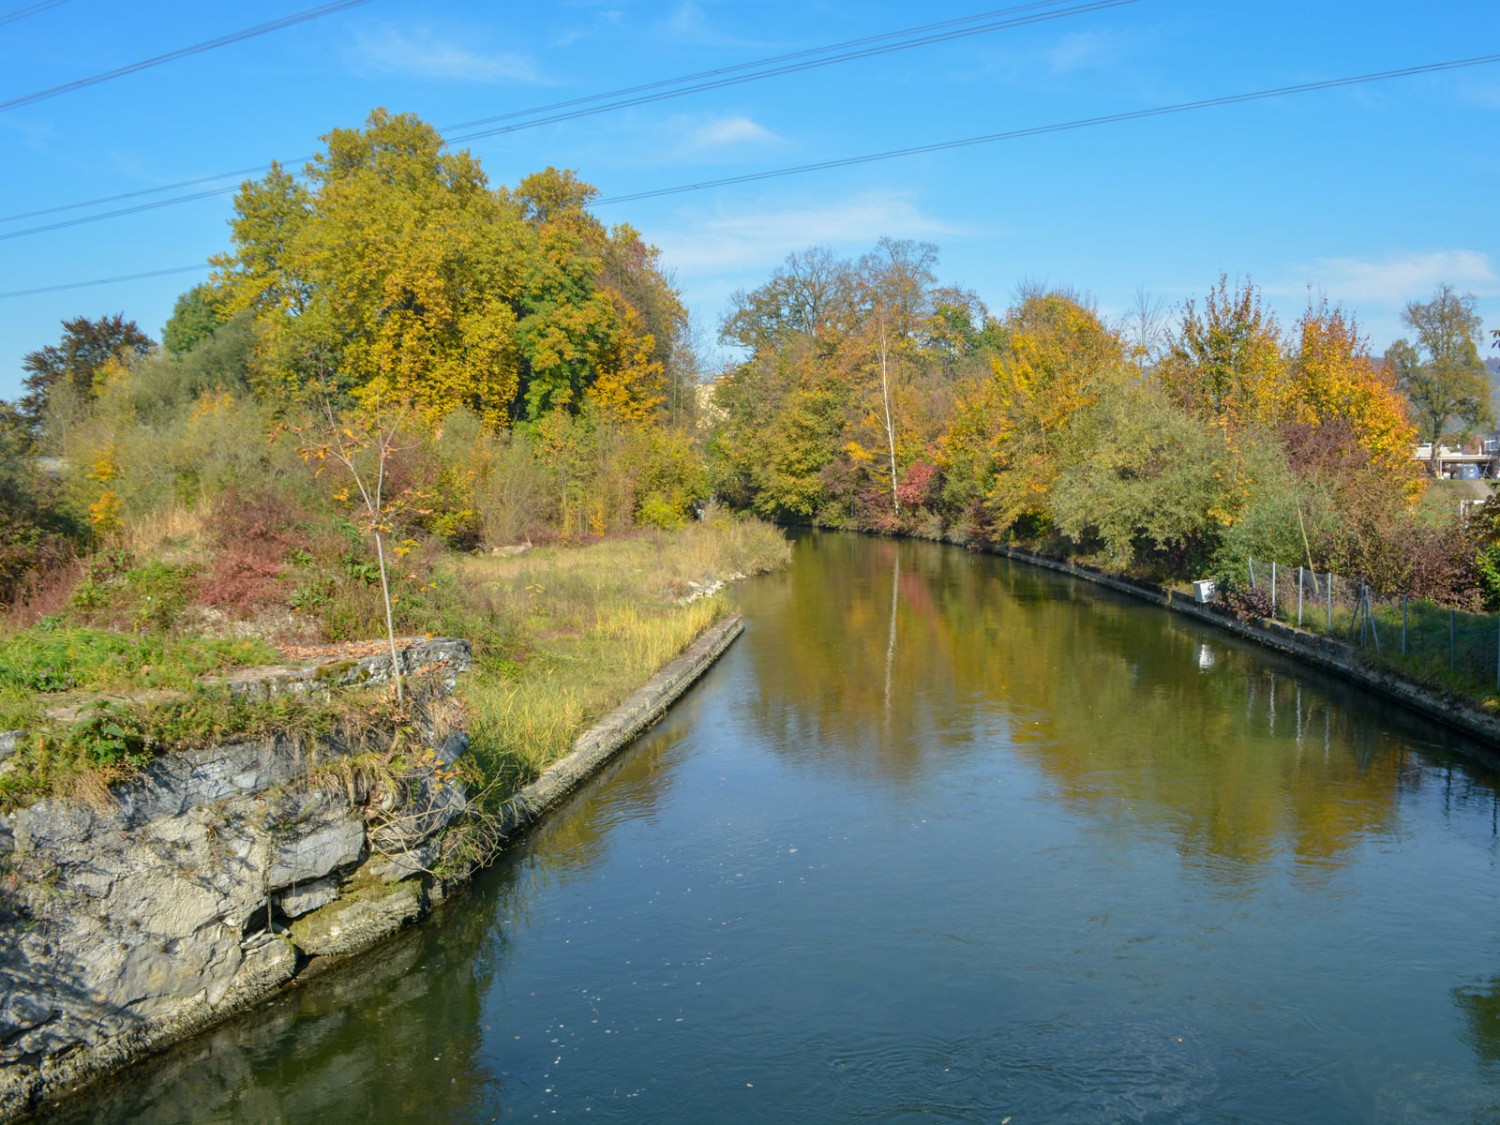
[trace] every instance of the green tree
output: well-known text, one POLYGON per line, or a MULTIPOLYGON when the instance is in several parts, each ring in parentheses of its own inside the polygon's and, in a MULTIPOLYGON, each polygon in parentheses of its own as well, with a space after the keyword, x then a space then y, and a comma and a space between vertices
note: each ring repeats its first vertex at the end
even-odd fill
POLYGON ((175 304, 173 314, 162 331, 162 344, 166 352, 176 355, 183 355, 211 336, 224 321, 216 307, 214 287, 206 283, 196 286, 180 296, 175 304))
POLYGON ((1071 429, 1073 439, 1090 450, 1073 471, 1058 479, 1052 489, 1057 528, 1077 542, 1097 541, 1108 565, 1125 570, 1140 562, 1166 561, 1169 574, 1199 572, 1215 549, 1225 521, 1219 516, 1227 502, 1225 484, 1234 479, 1233 447, 1153 386, 1137 387, 1118 385, 1108 388, 1100 400, 1077 417, 1071 429))
POLYGON ((258 385, 288 396, 316 387, 386 401, 408 401, 434 420, 464 405, 495 424, 505 420, 518 380, 513 311, 527 239, 517 204, 489 189, 477 162, 466 152, 446 151, 436 131, 415 117, 375 110, 362 129, 335 129, 324 138, 326 148, 306 167, 304 184, 276 166, 263 180, 245 184, 236 200, 235 253, 216 260, 226 311, 253 310, 257 323, 258 385))
POLYGON ((1447 426, 1454 421, 1466 427, 1484 424, 1492 419, 1489 405, 1490 387, 1478 347, 1481 336, 1481 322, 1473 295, 1458 296, 1449 285, 1442 284, 1429 303, 1409 302, 1402 314, 1402 321, 1416 333, 1416 346, 1403 338, 1395 342, 1385 354, 1395 371, 1397 383, 1411 403, 1423 438, 1433 449, 1432 470, 1438 472, 1437 446, 1447 426))

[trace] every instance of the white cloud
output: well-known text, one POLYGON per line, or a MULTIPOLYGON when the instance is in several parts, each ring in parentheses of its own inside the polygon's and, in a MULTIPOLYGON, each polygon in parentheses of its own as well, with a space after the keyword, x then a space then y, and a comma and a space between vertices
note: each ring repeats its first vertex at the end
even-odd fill
POLYGON ((774 142, 780 139, 772 132, 747 117, 737 116, 708 122, 693 130, 689 138, 694 147, 705 147, 738 144, 774 142))
POLYGON ((790 253, 818 245, 861 251, 870 247, 881 236, 926 238, 957 233, 957 228, 922 213, 909 197, 900 193, 872 191, 817 205, 766 211, 739 209, 732 213, 689 217, 687 222, 652 238, 662 248, 664 264, 684 274, 719 275, 774 268, 790 253))
POLYGON ((653 163, 659 164, 664 161, 724 163, 755 155, 784 144, 783 138, 744 115, 709 118, 677 117, 664 126, 673 140, 657 146, 653 163))
POLYGON ((756 45, 753 41, 737 37, 714 29, 703 10, 694 0, 685 0, 674 9, 672 14, 662 25, 668 36, 677 41, 700 46, 731 47, 756 45))
POLYGON ((1079 71, 1117 65, 1132 46, 1116 33, 1104 31, 1090 31, 1064 34, 1055 45, 1044 53, 1048 66, 1052 74, 1069 74, 1079 71))
POLYGON ((395 74, 491 84, 539 83, 541 78, 535 63, 526 56, 512 52, 475 48, 443 39, 430 28, 398 29, 387 27, 358 36, 355 45, 354 63, 361 68, 381 74, 395 74))
POLYGON ((1428 299, 1439 283, 1451 284, 1455 289, 1485 296, 1500 295, 1500 278, 1490 254, 1473 250, 1446 250, 1393 256, 1376 261, 1347 258, 1325 258, 1292 268, 1291 276, 1266 289, 1269 293, 1292 296, 1312 291, 1325 294, 1333 301, 1355 303, 1365 302, 1395 306, 1411 301, 1428 299))

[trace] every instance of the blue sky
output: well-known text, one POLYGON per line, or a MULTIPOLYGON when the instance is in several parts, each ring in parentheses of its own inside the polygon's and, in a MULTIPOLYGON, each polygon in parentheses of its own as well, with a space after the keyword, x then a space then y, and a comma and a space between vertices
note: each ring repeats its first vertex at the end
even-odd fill
MULTIPOLYGON (((604 222, 629 222, 659 247, 708 345, 733 290, 757 286, 788 253, 819 244, 856 257, 882 236, 928 240, 941 247, 941 280, 971 288, 1000 312, 1023 281, 1070 287, 1089 295, 1107 317, 1125 316, 1142 290, 1171 306, 1204 293, 1221 273, 1253 279, 1288 325, 1313 293, 1353 310, 1378 353, 1401 331, 1400 308, 1446 282, 1477 297, 1487 327, 1500 327, 1500 63, 599 207, 604 222)), ((373 106, 417 114, 438 127, 1000 8, 998 0, 909 4, 845 0, 590 0, 522 5, 458 0, 372 0, 333 15, 0 113, 0 215, 8 216, 309 155, 329 128, 359 125, 373 106)), ((510 184, 547 164, 573 168, 608 197, 842 157, 1500 52, 1500 2, 1437 0, 1422 6, 1367 0, 1237 3, 1137 0, 1110 8, 1061 14, 1049 20, 470 142, 493 182, 510 184)), ((0 17, 42 9, 0 24, 0 103, 318 6, 318 0, 0 3, 0 17)), ((0 223, 0 293, 197 265, 229 245, 230 194, 62 229, 7 238, 31 226, 87 215, 104 206, 0 223)), ((123 312, 157 338, 177 296, 205 275, 191 273, 0 299, 0 399, 19 393, 22 355, 59 337, 62 318, 123 312)), ((144 202, 235 183, 233 179, 127 202, 144 202)))

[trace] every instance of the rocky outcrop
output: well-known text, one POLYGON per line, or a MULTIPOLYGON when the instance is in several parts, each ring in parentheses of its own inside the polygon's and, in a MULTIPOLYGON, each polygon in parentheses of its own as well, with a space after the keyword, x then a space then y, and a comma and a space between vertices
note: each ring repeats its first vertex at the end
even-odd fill
MULTIPOLYGON (((408 756, 415 764, 384 774, 367 763, 391 745, 392 730, 327 736, 308 746, 286 736, 237 742, 165 756, 93 802, 49 797, 0 819, 0 1120, 12 1117, 36 1102, 206 1026, 270 993, 319 957, 351 953, 382 940, 427 911, 430 873, 439 861, 444 831, 467 806, 453 769, 469 746, 447 692, 470 661, 465 641, 432 641, 402 652, 407 672, 428 671, 417 730, 432 752, 408 756)), ((239 676, 236 691, 309 691, 320 685, 371 683, 389 670, 389 656, 327 669, 274 669, 260 682, 239 676)))
MULTIPOLYGON (((375 780, 344 765, 370 746, 329 738, 310 748, 286 738, 234 742, 159 759, 97 806, 50 798, 0 819, 0 866, 9 876, 0 893, 0 1122, 171 1043, 198 1033, 322 965, 385 941, 430 911, 488 849, 455 831, 467 797, 453 778, 469 738, 431 701, 423 738, 430 746, 401 777, 375 780)), ((719 622, 575 743, 571 753, 507 803, 498 826, 501 837, 519 833, 659 718, 744 630, 737 616, 719 622)), ((253 693, 310 692, 341 684, 364 685, 389 673, 388 655, 316 670, 280 668, 235 677, 231 689, 253 693)), ((433 669, 441 698, 470 663, 465 642, 429 641, 402 653, 407 672, 433 669)))

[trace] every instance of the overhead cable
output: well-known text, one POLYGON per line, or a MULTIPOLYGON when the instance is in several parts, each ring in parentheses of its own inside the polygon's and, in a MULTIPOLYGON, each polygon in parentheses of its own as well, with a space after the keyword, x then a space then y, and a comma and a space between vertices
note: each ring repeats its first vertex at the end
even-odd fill
POLYGON ((1031 14, 911 39, 778 66, 748 74, 726 76, 667 91, 644 94, 591 107, 566 111, 525 121, 457 135, 448 139, 449 145, 511 133, 542 126, 675 98, 689 94, 757 81, 763 79, 972 36, 1130 4, 1139 0, 1092 0, 1070 7, 1031 14))
MULTIPOLYGON (((1500 54, 1487 55, 1319 81, 1100 116, 820 162, 598 199, 591 206, 623 203, 903 157, 1017 139, 1198 110, 1483 65, 1500 62, 1500 54)), ((207 265, 176 267, 150 273, 98 279, 0 294, 1 299, 205 269, 207 265)))
POLYGON ((777 65, 838 51, 866 46, 875 43, 915 36, 972 23, 1043 9, 1061 7, 1067 0, 1041 0, 1035 2, 982 12, 943 21, 821 46, 747 62, 529 108, 451 125, 448 129, 459 130, 548 113, 594 102, 720 77, 726 75, 777 65))
POLYGON ((207 262, 195 265, 175 267, 152 271, 77 282, 66 283, 0 293, 0 299, 15 298, 128 281, 132 281, 190 272, 198 272, 211 268, 207 262))
POLYGON ((99 74, 76 80, 1 102, 0 111, 6 111, 157 66, 289 27, 330 14, 370 2, 370 0, 336 0, 334 2, 153 57, 99 74))
POLYGON ((597 199, 590 206, 622 203, 898 158, 1173 114, 1214 107, 1248 102, 1500 62, 1500 54, 1483 56, 1269 89, 1056 123, 807 164, 597 199))
POLYGON ((35 3, 29 4, 5 13, 0 13, 0 26, 41 12, 66 2, 66 0, 39 0, 35 3))
MULTIPOLYGON (((443 133, 520 118, 551 114, 534 121, 449 139, 451 144, 618 109, 806 69, 990 31, 1138 1, 1108 0, 1063 8, 1064 0, 1042 0, 1035 2, 881 34, 587 96, 441 127, 443 133), (938 36, 929 33, 1030 12, 1039 14, 938 36), (624 98, 629 99, 568 114, 556 112, 571 107, 624 98), (682 88, 648 98, 634 98, 629 96, 673 86, 682 88), (871 51, 851 50, 899 38, 902 42, 871 51), (849 52, 790 67, 787 63, 841 51, 849 52), (743 73, 769 67, 776 68, 753 74, 743 73)), ((107 204, 268 170, 270 165, 261 166, 67 204, 0 216, 0 223, 13 222, 79 208, 107 204)), ((162 205, 202 198, 200 193, 170 199, 162 205)), ((90 222, 128 212, 109 211, 81 221, 90 222)), ((19 236, 58 228, 50 225, 14 233, 19 236)), ((312 157, 299 157, 282 165, 305 162, 312 157)))

